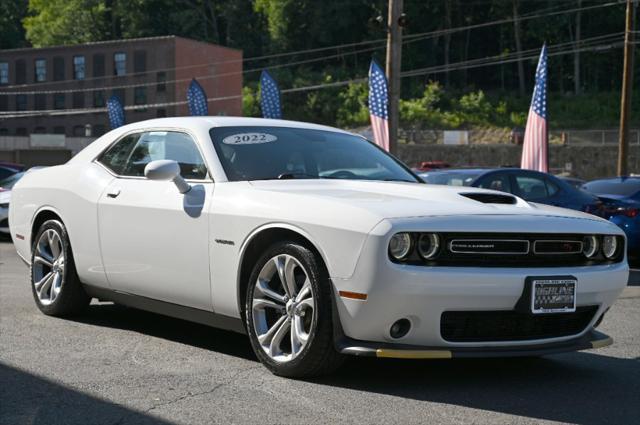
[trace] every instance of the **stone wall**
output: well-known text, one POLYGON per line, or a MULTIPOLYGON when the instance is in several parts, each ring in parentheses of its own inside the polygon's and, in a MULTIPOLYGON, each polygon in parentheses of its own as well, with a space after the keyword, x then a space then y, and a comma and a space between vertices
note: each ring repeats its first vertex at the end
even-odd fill
MULTIPOLYGON (((412 167, 416 166, 422 161, 440 160, 455 166, 480 166, 484 167, 507 166, 519 166, 522 146, 507 144, 493 144, 449 145, 399 144, 398 157, 412 167)), ((599 146, 575 146, 551 145, 549 155, 551 172, 557 172, 568 171, 571 175, 588 180, 600 177, 616 175, 617 157, 617 145, 599 146)), ((640 147, 632 145, 629 149, 629 173, 640 173, 640 147)))

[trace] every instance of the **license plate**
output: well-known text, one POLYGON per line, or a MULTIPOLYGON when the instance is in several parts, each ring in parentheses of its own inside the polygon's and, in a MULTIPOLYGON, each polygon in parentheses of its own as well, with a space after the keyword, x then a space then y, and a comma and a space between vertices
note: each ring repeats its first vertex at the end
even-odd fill
POLYGON ((576 308, 576 298, 575 293, 577 280, 573 279, 537 279, 532 282, 531 310, 533 314, 570 312, 575 312, 576 308))

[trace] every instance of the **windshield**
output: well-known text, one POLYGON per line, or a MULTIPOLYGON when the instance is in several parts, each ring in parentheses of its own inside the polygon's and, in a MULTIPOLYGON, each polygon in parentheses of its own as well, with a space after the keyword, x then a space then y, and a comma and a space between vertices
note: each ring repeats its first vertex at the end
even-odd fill
POLYGON ((424 173, 420 175, 425 182, 432 184, 459 186, 470 186, 477 177, 482 174, 481 170, 477 172, 466 171, 462 172, 444 172, 424 173))
POLYGON ((373 144, 360 137, 331 131, 281 127, 243 126, 241 127, 216 127, 210 130, 211 138, 229 181, 280 179, 356 179, 369 180, 419 182, 412 173, 403 165, 373 144))
POLYGON ((615 180, 614 181, 608 180, 603 180, 586 183, 583 187, 583 189, 596 194, 617 195, 627 197, 631 197, 640 191, 640 179, 627 179, 623 181, 615 180))
POLYGON ((0 188, 2 188, 6 190, 11 189, 17 182, 26 173, 24 172, 20 172, 12 175, 2 180, 0 180, 0 188))

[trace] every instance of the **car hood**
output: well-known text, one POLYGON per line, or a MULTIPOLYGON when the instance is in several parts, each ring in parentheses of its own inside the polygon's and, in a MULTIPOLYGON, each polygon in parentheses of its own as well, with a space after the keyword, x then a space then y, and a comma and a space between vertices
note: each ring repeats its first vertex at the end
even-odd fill
POLYGON ((255 190, 271 192, 274 199, 281 199, 282 195, 299 197, 298 207, 303 211, 305 206, 344 207, 345 212, 351 212, 352 207, 377 216, 381 219, 451 215, 524 215, 566 217, 595 220, 602 220, 594 216, 571 210, 530 203, 515 196, 516 204, 505 204, 485 203, 463 196, 463 194, 493 194, 514 196, 506 193, 471 187, 464 187, 395 182, 315 179, 311 180, 280 180, 254 181, 250 183, 255 190))

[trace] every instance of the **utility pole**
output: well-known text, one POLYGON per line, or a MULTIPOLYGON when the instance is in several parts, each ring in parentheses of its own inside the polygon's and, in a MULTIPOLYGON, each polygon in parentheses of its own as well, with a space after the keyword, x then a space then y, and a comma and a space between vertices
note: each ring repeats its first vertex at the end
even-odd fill
POLYGON ((626 22, 625 27, 624 60, 621 99, 621 107, 619 141, 618 163, 617 170, 620 177, 628 174, 628 159, 629 129, 628 125, 630 112, 633 76, 633 47, 634 5, 635 1, 627 0, 626 5, 626 22))
POLYGON ((388 32, 386 58, 386 74, 389 84, 389 148, 392 155, 397 152, 399 116, 400 81, 401 65, 402 31, 403 22, 401 20, 403 5, 403 0, 389 0, 388 5, 388 32))

